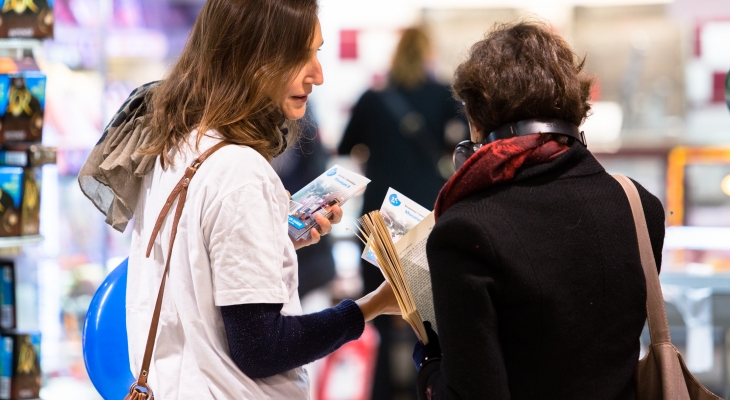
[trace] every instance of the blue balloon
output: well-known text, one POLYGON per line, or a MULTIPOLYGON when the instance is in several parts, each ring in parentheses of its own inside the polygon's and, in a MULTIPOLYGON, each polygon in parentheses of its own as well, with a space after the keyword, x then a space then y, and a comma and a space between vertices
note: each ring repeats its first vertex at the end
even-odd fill
POLYGON ((90 304, 84 324, 82 337, 84 358, 85 363, 90 379, 97 390, 104 399, 122 399, 128 392, 135 380, 131 372, 128 353, 128 345, 126 327, 126 288, 128 264, 128 259, 126 259, 109 274, 96 292, 90 304))

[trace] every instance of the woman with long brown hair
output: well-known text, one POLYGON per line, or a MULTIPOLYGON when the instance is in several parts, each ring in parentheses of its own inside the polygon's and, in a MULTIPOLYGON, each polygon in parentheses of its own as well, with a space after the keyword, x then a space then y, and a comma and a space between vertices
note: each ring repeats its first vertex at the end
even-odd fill
POLYGON ((223 141, 233 144, 220 148, 202 164, 189 184, 170 257, 171 262, 159 318, 159 329, 149 372, 143 371, 158 398, 279 399, 308 398, 308 380, 301 366, 324 356, 361 335, 365 322, 382 313, 399 313, 391 288, 387 284, 356 302, 349 300, 316 314, 302 315, 297 290, 297 247, 316 243, 343 215, 336 205, 331 221, 318 215, 319 228, 308 241, 292 242, 287 233, 288 195, 269 162, 297 138, 296 121, 304 115, 308 94, 324 80, 316 52, 323 42, 317 14, 317 0, 208 0, 196 21, 180 57, 164 81, 141 87, 133 93, 106 130, 78 178, 85 193, 107 217, 107 222, 120 231, 134 216, 134 223, 127 286, 127 330, 132 371, 139 371, 155 302, 170 246, 173 218, 165 218, 158 236, 153 235, 155 222, 170 192, 194 160, 223 141), (151 236, 155 237, 149 259, 144 254, 151 236))

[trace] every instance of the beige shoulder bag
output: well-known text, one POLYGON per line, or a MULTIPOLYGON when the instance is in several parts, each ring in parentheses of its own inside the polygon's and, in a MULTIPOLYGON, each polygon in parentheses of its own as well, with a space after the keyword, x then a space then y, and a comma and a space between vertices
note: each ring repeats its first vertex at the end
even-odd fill
POLYGON ((150 363, 154 348, 166 280, 169 271, 170 259, 179 221, 185 202, 190 182, 200 166, 211 154, 230 143, 220 142, 199 156, 186 170, 185 174, 173 189, 159 215, 151 235, 145 256, 149 258, 156 237, 174 201, 179 197, 174 216, 167 258, 154 310, 149 332, 141 369, 136 382, 131 386, 129 394, 125 395, 125 400, 154 400, 154 395, 147 383, 150 363))
POLYGON ((629 200, 634 218, 640 253, 647 289, 646 307, 651 343, 644 358, 639 361, 634 376, 637 400, 719 400, 720 398, 709 391, 692 376, 678 350, 671 344, 670 335, 659 278, 643 209, 638 191, 632 181, 624 175, 612 175, 622 186, 629 200))

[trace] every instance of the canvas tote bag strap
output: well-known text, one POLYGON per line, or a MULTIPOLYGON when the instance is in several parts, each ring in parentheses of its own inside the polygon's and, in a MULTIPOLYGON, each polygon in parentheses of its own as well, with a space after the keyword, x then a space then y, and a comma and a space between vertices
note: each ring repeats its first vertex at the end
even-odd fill
POLYGON ((137 387, 144 387, 150 395, 151 391, 147 385, 147 381, 149 373, 149 368, 154 348, 166 280, 169 270, 171 255, 179 221, 185 202, 189 185, 191 180, 200 166, 208 157, 221 148, 232 143, 224 142, 220 142, 209 149, 199 156, 186 170, 184 175, 174 188, 169 196, 158 217, 149 241, 146 253, 146 257, 150 256, 154 242, 169 211, 176 199, 178 200, 174 216, 165 268, 162 278, 153 314, 142 364, 137 380, 130 389, 130 393, 137 387))
POLYGON ((638 191, 632 181, 624 175, 614 174, 613 177, 620 183, 626 194, 630 203, 634 220, 639 247, 642 266, 646 280, 647 294, 646 306, 651 342, 654 345, 665 343, 670 343, 670 335, 662 293, 655 260, 652 249, 644 212, 638 191))

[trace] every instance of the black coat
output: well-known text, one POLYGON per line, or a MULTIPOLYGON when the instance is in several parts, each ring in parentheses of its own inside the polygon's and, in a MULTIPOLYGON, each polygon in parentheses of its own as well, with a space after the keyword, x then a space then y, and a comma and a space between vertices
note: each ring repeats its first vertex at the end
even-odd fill
MULTIPOLYGON (((421 396, 429 385, 434 399, 634 399, 633 375, 639 356, 639 338, 646 319, 646 288, 630 206, 622 188, 603 168, 588 150, 576 143, 568 151, 549 163, 525 167, 511 180, 474 193, 444 212, 437 222, 428 240, 427 251, 432 280, 436 315, 443 356, 442 360, 425 365, 418 376, 421 396)), ((646 216, 656 263, 660 267, 664 233, 664 210, 659 200, 637 184, 646 216)))

